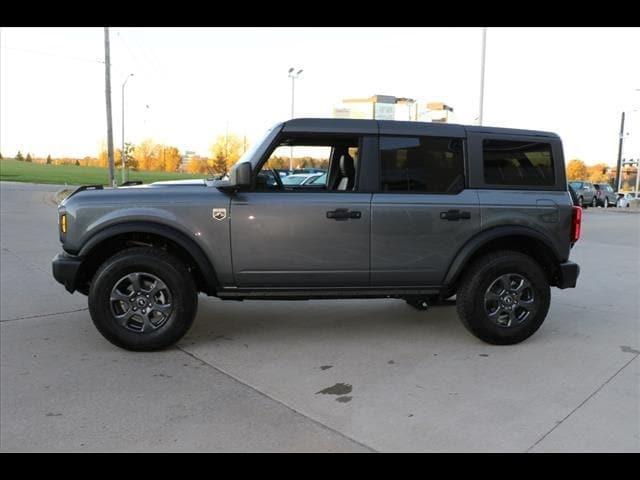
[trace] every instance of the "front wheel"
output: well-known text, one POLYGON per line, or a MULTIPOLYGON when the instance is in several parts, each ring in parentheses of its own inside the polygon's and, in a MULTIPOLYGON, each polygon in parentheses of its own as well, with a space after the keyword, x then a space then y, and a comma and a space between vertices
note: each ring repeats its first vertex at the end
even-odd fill
POLYGON ((597 198, 594 196, 591 204, 594 208, 597 207, 598 201, 597 203, 597 198))
POLYGON ((460 319, 466 328, 477 337, 490 344, 502 345, 515 344, 525 340, 538 330, 546 317, 550 303, 550 285, 545 273, 537 262, 526 254, 510 251, 501 251, 483 256, 474 262, 463 278, 457 294, 457 308, 460 319))
POLYGON ((604 202, 604 209, 609 208, 610 204, 610 203, 607 197, 605 197, 604 202))
POLYGON ((186 333, 192 324, 197 308, 197 291, 192 276, 182 262, 165 251, 153 248, 130 248, 115 255, 104 262, 95 275, 91 284, 88 298, 90 314, 97 329, 109 341, 115 345, 128 350, 141 351, 159 350, 175 343, 186 333))

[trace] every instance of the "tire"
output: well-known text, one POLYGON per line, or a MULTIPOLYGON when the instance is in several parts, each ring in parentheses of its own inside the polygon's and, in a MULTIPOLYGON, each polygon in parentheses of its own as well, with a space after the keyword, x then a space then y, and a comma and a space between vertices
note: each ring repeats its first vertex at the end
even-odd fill
POLYGON ((610 204, 608 199, 606 196, 605 199, 603 201, 603 207, 606 208, 604 209, 609 208, 610 204))
POLYGON ((125 250, 111 257, 102 264, 94 276, 90 287, 88 299, 89 309, 93 323, 101 334, 111 343, 124 349, 135 351, 151 351, 163 349, 175 343, 183 337, 192 325, 197 309, 197 290, 192 276, 182 262, 172 255, 162 250, 144 247, 136 247, 125 250), (136 281, 140 288, 134 289, 136 281), (115 315, 121 316, 119 321, 115 315))
POLYGON ((597 198, 594 195, 592 202, 592 204, 591 204, 594 208, 598 206, 597 198))
POLYGON ((582 207, 586 206, 584 204, 584 199, 581 195, 578 199, 578 206, 582 207))
POLYGON ((549 281, 541 267, 536 261, 527 255, 512 251, 499 251, 482 256, 472 264, 464 276, 459 287, 456 302, 458 314, 464 326, 478 338, 488 343, 498 345, 508 345, 522 342, 538 330, 544 321, 548 312, 550 301, 550 288, 549 281), (516 284, 521 278, 528 282, 528 287, 523 288, 520 294, 494 294, 502 289, 499 278, 506 278, 516 284), (516 305, 512 310, 504 310, 501 305, 506 307, 516 305), (499 311, 497 316, 489 317, 495 311, 499 311), (497 298, 493 300, 487 300, 488 296, 497 298))

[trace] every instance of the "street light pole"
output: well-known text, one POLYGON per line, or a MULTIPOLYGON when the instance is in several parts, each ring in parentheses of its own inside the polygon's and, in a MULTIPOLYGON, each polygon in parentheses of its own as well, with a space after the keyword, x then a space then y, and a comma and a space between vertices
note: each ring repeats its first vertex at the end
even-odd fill
POLYGON ((482 34, 482 42, 481 65, 480 92, 479 117, 479 125, 481 126, 483 123, 483 108, 484 88, 485 66, 486 40, 487 27, 484 27, 482 34))
POLYGON ((126 166, 125 163, 125 87, 127 82, 130 77, 135 76, 131 72, 126 78, 122 86, 122 147, 121 152, 122 174, 122 183, 125 183, 126 166))
POLYGON ((622 174, 621 168, 622 166, 622 155, 624 135, 625 113, 623 110, 621 117, 621 123, 619 139, 619 147, 617 163, 617 191, 620 191, 622 174))
MULTIPOLYGON (((304 70, 300 69, 294 74, 295 67, 291 67, 288 72, 288 75, 291 79, 291 118, 294 119, 294 101, 295 81, 304 70)), ((290 166, 289 170, 293 172, 293 146, 291 146, 290 151, 290 166)))

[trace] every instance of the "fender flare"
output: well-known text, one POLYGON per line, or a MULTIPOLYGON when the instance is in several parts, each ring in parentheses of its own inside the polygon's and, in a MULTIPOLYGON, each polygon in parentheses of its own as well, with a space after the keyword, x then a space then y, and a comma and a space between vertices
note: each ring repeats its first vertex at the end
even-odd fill
POLYGON ((129 221, 106 227, 96 232, 86 240, 78 253, 78 257, 87 258, 96 247, 104 241, 116 236, 129 233, 145 233, 157 235, 166 238, 184 249, 193 260, 202 274, 207 288, 206 294, 213 294, 217 291, 218 283, 217 277, 214 269, 210 261, 202 249, 195 241, 179 230, 163 224, 150 221, 129 221))
POLYGON ((560 264, 560 254, 552 241, 545 235, 527 226, 515 225, 511 226, 501 226, 490 228, 479 233, 466 242, 456 255, 450 265, 443 282, 446 286, 454 283, 462 272, 473 255, 490 242, 505 237, 515 236, 528 237, 544 244, 552 254, 554 262, 560 264))

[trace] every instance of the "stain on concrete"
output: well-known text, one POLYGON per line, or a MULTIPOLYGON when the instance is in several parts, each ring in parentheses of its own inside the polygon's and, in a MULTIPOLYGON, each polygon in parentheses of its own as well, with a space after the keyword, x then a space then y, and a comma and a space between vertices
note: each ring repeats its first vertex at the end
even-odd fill
POLYGON ((395 364, 395 361, 394 360, 390 360, 386 363, 391 364, 395 364))
POLYGON ((352 400, 352 397, 350 396, 341 396, 337 398, 336 397, 336 401, 340 402, 341 403, 346 403, 352 400))
POLYGON ((159 377, 168 378, 172 378, 172 376, 171 375, 167 375, 163 373, 158 373, 160 374, 153 374, 152 377, 159 377))
POLYGON ((480 354, 477 356, 484 357, 489 357, 489 354, 480 354))
POLYGON ((47 418, 48 417, 52 417, 63 416, 63 414, 61 413, 55 413, 50 412, 46 413, 47 418))
POLYGON ((352 385, 343 383, 336 383, 335 385, 326 388, 320 391, 316 392, 316 394, 321 394, 338 395, 343 396, 341 395, 346 395, 352 392, 352 385))
POLYGON ((325 370, 329 369, 333 367, 332 365, 323 365, 319 367, 321 370, 325 370))
POLYGON ((628 346, 620 346, 622 352, 628 353, 639 354, 640 354, 640 350, 638 350, 628 346))
POLYGON ((413 414, 409 414, 408 417, 410 418, 414 416, 413 414))

